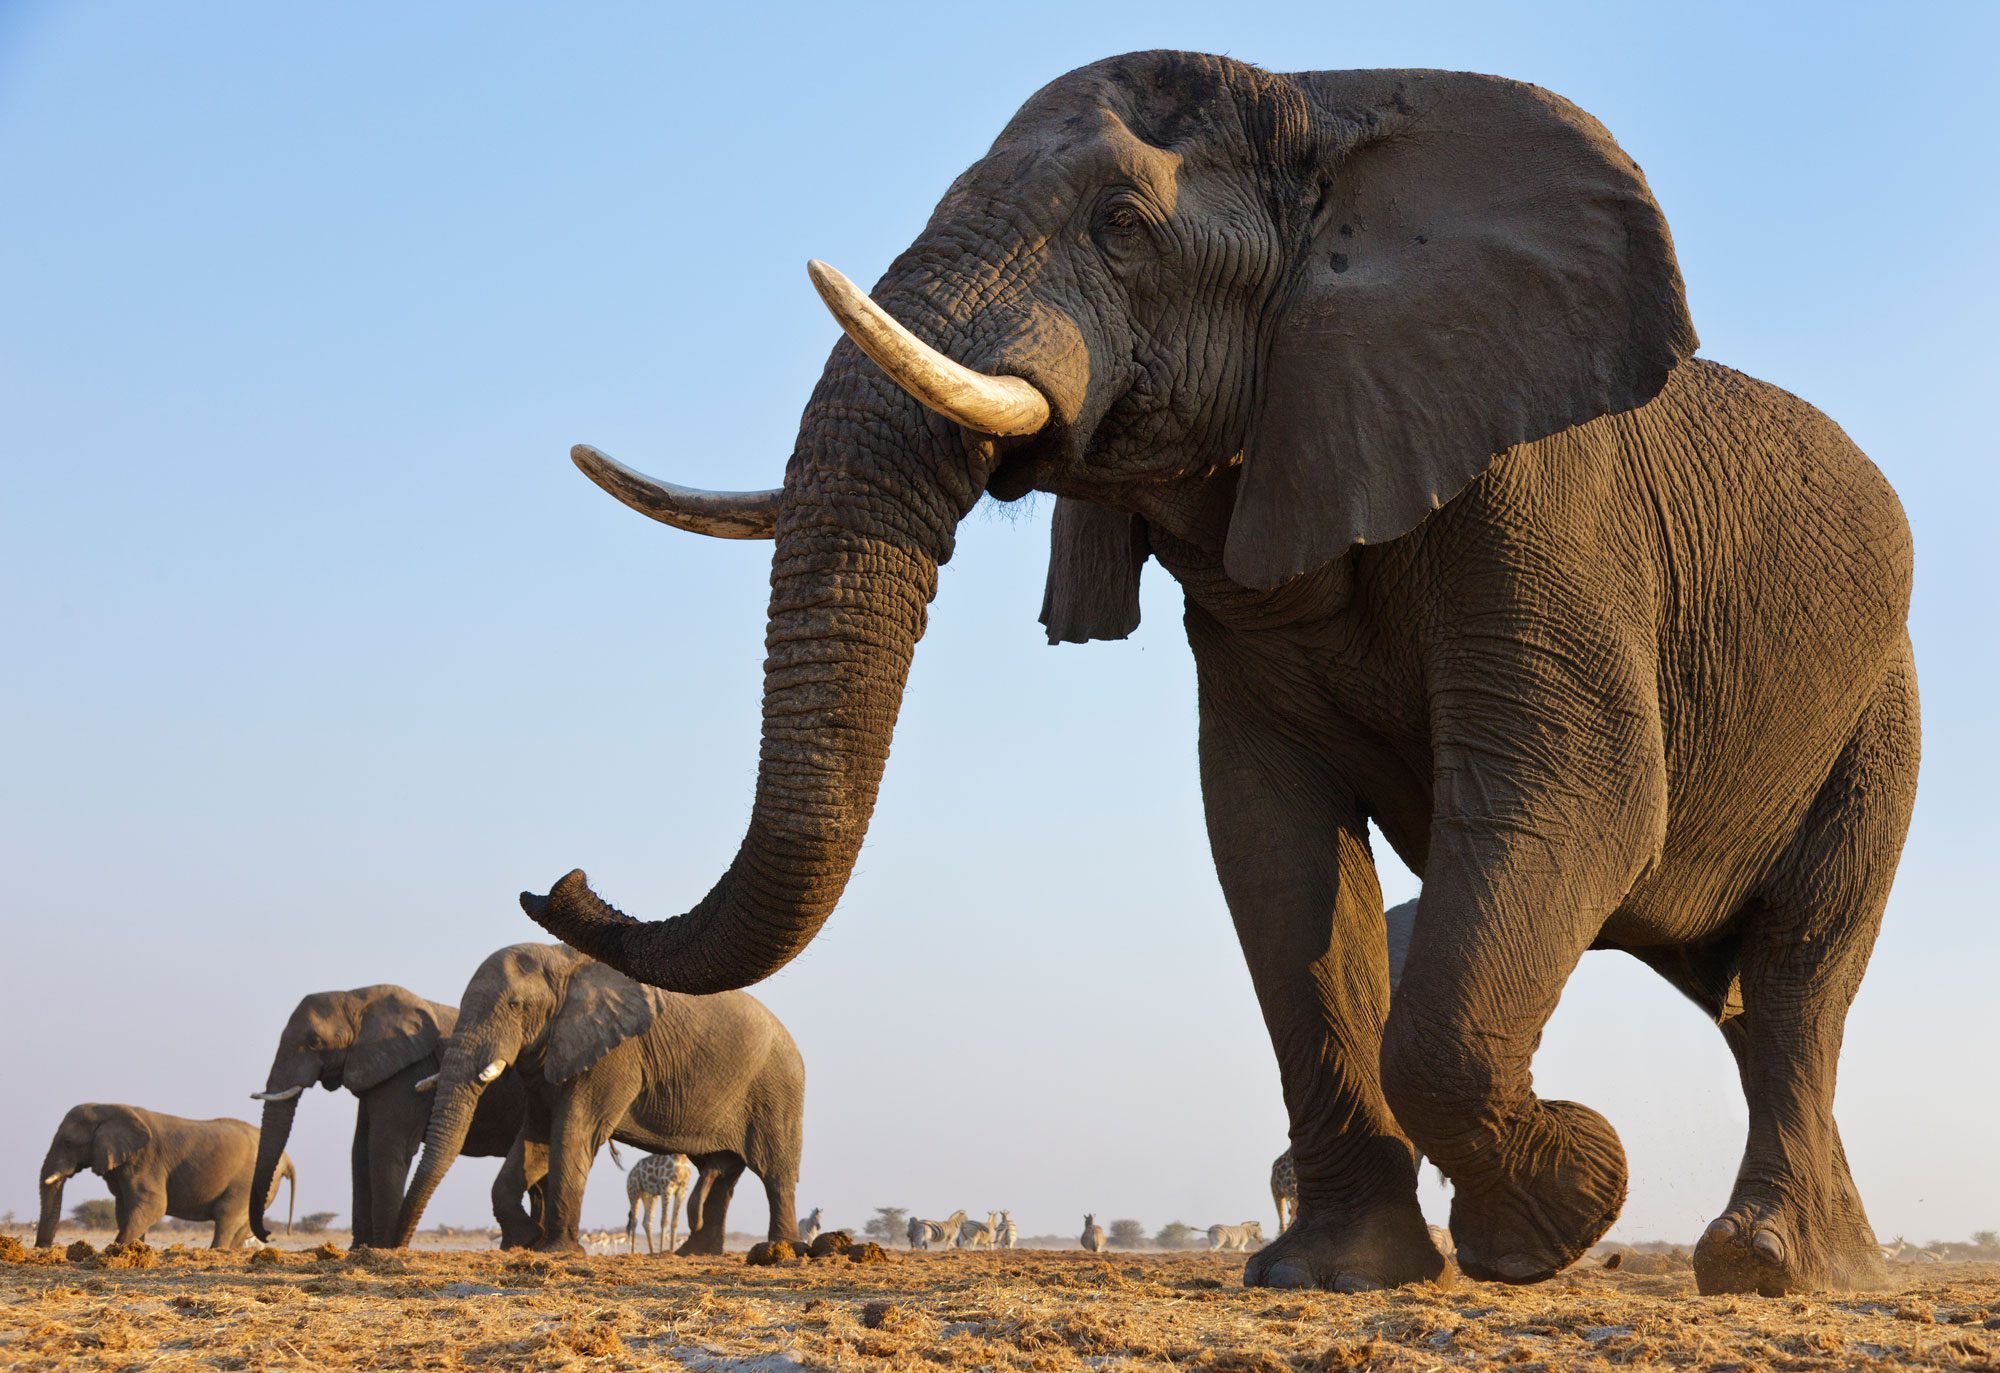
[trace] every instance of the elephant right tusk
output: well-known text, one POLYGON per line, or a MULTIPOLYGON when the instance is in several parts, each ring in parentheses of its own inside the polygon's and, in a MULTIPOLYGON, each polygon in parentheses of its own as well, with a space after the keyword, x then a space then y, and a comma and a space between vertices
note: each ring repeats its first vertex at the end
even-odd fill
POLYGON ((782 488, 737 492, 711 491, 662 481, 629 468, 588 444, 576 444, 571 451, 572 461, 588 478, 625 505, 649 517, 682 530, 725 539, 768 540, 774 538, 776 521, 783 494, 782 488))
POLYGON ((488 1084, 497 1078, 506 1069, 506 1061, 502 1059, 496 1059, 487 1065, 478 1075, 478 1081, 482 1084, 488 1084))
POLYGON ((437 1086, 440 1074, 434 1073, 414 1083, 414 1090, 419 1093, 429 1093, 434 1092, 437 1086))
POLYGON ((297 1085, 278 1091, 263 1091, 251 1093, 251 1099, 269 1102, 280 1102, 292 1100, 301 1094, 302 1087, 297 1085))
POLYGON ((64 1181, 64 1175, 59 1173, 53 1173, 42 1179, 42 1186, 55 1186, 64 1181))
POLYGON ((986 374, 966 367, 921 340, 836 269, 819 260, 811 260, 807 270, 819 294, 847 336, 901 388, 926 407, 972 431, 997 437, 1038 434, 1049 422, 1052 408, 1036 386, 1019 376, 986 374))

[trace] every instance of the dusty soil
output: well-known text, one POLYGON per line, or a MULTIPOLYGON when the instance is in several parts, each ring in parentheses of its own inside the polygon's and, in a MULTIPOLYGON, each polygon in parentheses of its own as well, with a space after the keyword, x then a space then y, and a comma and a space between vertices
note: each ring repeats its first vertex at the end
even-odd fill
POLYGON ((1465 1282, 1356 1297, 1241 1289, 1241 1258, 1210 1254, 894 1253, 890 1262, 860 1265, 838 1258, 750 1268, 739 1254, 716 1260, 600 1256, 571 1259, 498 1252, 345 1253, 336 1248, 220 1254, 187 1248, 105 1255, 28 1252, 0 1243, 0 1367, 85 1369, 687 1368, 765 1373, 797 1368, 1183 1368, 1239 1371, 1509 1365, 1522 1370, 1631 1366, 1745 1370, 1868 1366, 2000 1369, 2000 1264, 1896 1265, 1896 1292, 1811 1299, 1700 1298, 1682 1261, 1638 1254, 1610 1270, 1592 1261, 1536 1288, 1510 1288, 1465 1282))

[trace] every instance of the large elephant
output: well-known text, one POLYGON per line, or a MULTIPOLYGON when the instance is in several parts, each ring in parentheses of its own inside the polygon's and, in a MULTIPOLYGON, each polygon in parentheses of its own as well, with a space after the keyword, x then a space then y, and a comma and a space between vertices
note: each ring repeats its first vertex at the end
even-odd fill
POLYGON ((585 1181, 599 1149, 612 1139, 652 1153, 685 1153, 699 1170, 688 1205, 689 1236, 677 1253, 721 1254, 729 1200, 746 1165, 764 1182, 769 1205, 771 1239, 796 1239, 795 1191, 802 1148, 804 1069, 798 1049, 783 1025, 758 1000, 740 991, 697 997, 656 990, 562 945, 522 944, 500 949, 483 961, 465 988, 459 1020, 431 1089, 437 1098, 396 1232, 397 1243, 407 1243, 439 1182, 458 1153, 488 1085, 504 1075, 520 1077, 528 1099, 519 1148, 525 1180, 545 1187, 540 1249, 575 1251, 585 1181))
MULTIPOLYGON (((237 1119, 192 1120, 126 1105, 87 1103, 72 1107, 58 1126, 40 1171, 40 1211, 35 1245, 46 1248, 54 1243, 66 1180, 80 1171, 93 1170, 104 1180, 114 1199, 118 1244, 136 1243, 164 1216, 213 1223, 212 1248, 236 1248, 250 1236, 249 1216, 258 1146, 258 1128, 237 1119)), ((288 1181, 295 1206, 296 1174, 290 1157, 280 1153, 258 1199, 259 1212, 275 1194, 279 1180, 288 1181)))
POLYGON ((1723 1025, 1749 1097, 1748 1147, 1732 1195, 1695 1255, 1701 1289, 1781 1292, 1869 1280, 1880 1264, 1831 1112, 1844 1019, 1872 947, 1914 799, 1918 703, 1906 620, 1913 552, 1903 511, 1881 475, 1828 418, 1779 389, 1700 360, 1667 225, 1638 168, 1596 121, 1546 90, 1494 77, 1418 70, 1270 74, 1221 57, 1157 52, 1115 58, 1063 76, 1031 98, 868 296, 818 262, 813 280, 845 330, 808 404, 780 492, 700 493, 654 481, 580 447, 573 456, 600 485, 651 516, 704 533, 774 537, 759 777, 747 836, 720 882, 683 917, 639 923, 603 903, 578 871, 522 904, 550 932, 656 986, 700 993, 754 983, 798 954, 837 903, 866 832, 912 655, 957 525, 982 495, 1058 494, 1043 620, 1052 642, 1122 637, 1137 624, 1139 567, 1153 556, 1181 582, 1198 678, 1202 785, 1213 856, 1280 1064, 1303 1206, 1299 1221, 1247 1264, 1247 1282, 1358 1287, 1431 1279, 1444 1265, 1416 1205, 1413 1143, 1455 1184, 1451 1230, 1468 1274, 1518 1283, 1544 1279, 1579 1257, 1620 1212, 1628 1169, 1615 1131, 1590 1108, 1533 1093, 1531 1048, 1582 952, 1608 946, 1641 956, 1723 1025), (1369 822, 1424 883, 1405 979, 1391 1010, 1369 822))
MULTIPOLYGON (((359 1101, 351 1153, 353 1244, 386 1245, 396 1229, 410 1164, 422 1142, 433 1098, 416 1090, 416 1083, 438 1071, 443 1045, 456 1023, 458 1009, 426 1000, 399 986, 383 984, 342 991, 317 992, 302 998, 284 1027, 264 1090, 251 1095, 264 1103, 250 1223, 258 1238, 268 1240, 261 1197, 269 1194, 271 1174, 289 1139, 301 1093, 316 1083, 329 1091, 345 1086, 359 1101)), ((460 1152, 479 1157, 507 1157, 522 1123, 526 1093, 517 1077, 509 1075, 491 1085, 481 1098, 460 1152)), ((517 1159, 495 1179, 495 1213, 509 1242, 527 1245, 538 1236, 518 1222, 522 1186, 517 1159)))

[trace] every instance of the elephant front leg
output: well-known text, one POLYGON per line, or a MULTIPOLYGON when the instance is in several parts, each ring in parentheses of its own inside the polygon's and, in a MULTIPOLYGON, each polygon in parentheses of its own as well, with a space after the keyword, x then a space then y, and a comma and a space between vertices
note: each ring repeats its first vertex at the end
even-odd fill
POLYGON ((1445 1270, 1417 1203, 1415 1160, 1384 1099, 1378 1074, 1381 1031, 1390 997, 1381 897, 1358 809, 1302 746, 1226 713, 1203 691, 1201 753, 1204 799, 1214 860, 1279 1063, 1297 1179, 1297 1211, 1290 1228, 1247 1262, 1245 1284, 1361 1290, 1433 1280, 1445 1270))
POLYGON ((1544 1280, 1576 1260, 1608 1231, 1626 1198, 1627 1164, 1617 1133, 1598 1112, 1574 1102, 1539 1099, 1532 1090, 1531 1059, 1568 976, 1645 865, 1646 844, 1621 827, 1618 805, 1606 798, 1585 837, 1552 818, 1542 825, 1443 818, 1434 821, 1419 918, 1383 1043, 1383 1081, 1396 1117, 1422 1152, 1454 1183, 1451 1228, 1461 1269, 1472 1278, 1520 1283, 1544 1280))
MULTIPOLYGON (((125 1179, 112 1186, 117 1229, 114 1243, 122 1245, 133 1244, 143 1239, 152 1226, 158 1223, 166 1214, 167 1200, 164 1185, 140 1179, 125 1179)), ((214 1247, 220 1247, 220 1222, 214 1247)))
POLYGON ((358 1103, 355 1129, 350 1148, 350 1164, 352 1199, 350 1214, 352 1248, 376 1246, 378 1234, 393 1235, 401 1203, 400 1186, 388 1220, 388 1230, 381 1229, 381 1220, 376 1214, 376 1198, 372 1186, 370 1148, 370 1102, 364 1095, 358 1103))

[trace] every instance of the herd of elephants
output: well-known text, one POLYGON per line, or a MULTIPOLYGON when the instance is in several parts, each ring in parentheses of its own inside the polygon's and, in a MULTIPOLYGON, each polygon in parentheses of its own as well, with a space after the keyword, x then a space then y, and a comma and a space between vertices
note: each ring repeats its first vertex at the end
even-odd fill
POLYGON ((481 963, 455 1012, 390 985, 307 997, 280 1038, 260 1131, 84 1106, 62 1124, 45 1179, 93 1166, 111 1180, 123 1224, 139 1226, 230 1167, 220 1241, 260 1221, 300 1092, 315 1082, 358 1095, 352 1218, 358 1243, 404 1244, 456 1154, 504 1155, 494 1206, 507 1243, 574 1245, 584 1174, 607 1139, 690 1156, 700 1171, 687 1251, 718 1251, 729 1192, 746 1166, 766 1185, 772 1238, 794 1238, 804 1073, 792 1037, 742 988, 787 965, 836 908, 869 825, 913 655, 959 523, 983 497, 1056 496, 1042 622, 1052 643, 1124 638, 1138 623, 1141 567, 1155 560, 1180 583, 1197 678, 1201 788, 1214 863, 1279 1064, 1297 1186, 1296 1216, 1246 1262, 1245 1283, 1361 1290, 1438 1279, 1449 1248, 1472 1279, 1535 1283, 1579 1259, 1620 1214, 1628 1167, 1615 1129, 1588 1105, 1537 1097, 1529 1069, 1545 1023, 1584 951, 1616 948, 1648 964, 1714 1022, 1739 1066, 1749 1131, 1734 1187, 1693 1251, 1701 1291, 1779 1294, 1875 1283, 1882 1261, 1831 1110, 1845 1019, 1873 947, 1915 798, 1920 721, 1907 617, 1914 551, 1902 507, 1878 470, 1826 415, 1778 388, 1693 355, 1698 345, 1667 223, 1639 168, 1592 117, 1545 89, 1490 76, 1424 70, 1270 73, 1221 56, 1148 51, 1081 67, 1033 94, 869 293, 818 261, 809 276, 841 327, 777 489, 712 493, 648 477, 580 444, 572 460, 625 505, 683 531, 773 542, 760 753, 749 829, 729 868, 691 911, 659 921, 622 914, 574 870, 521 906, 562 944, 515 944, 481 963), (1393 976, 1369 827, 1424 881, 1393 976), (1429 1229, 1416 1200, 1420 1158, 1450 1181, 1449 1244, 1429 1229))

